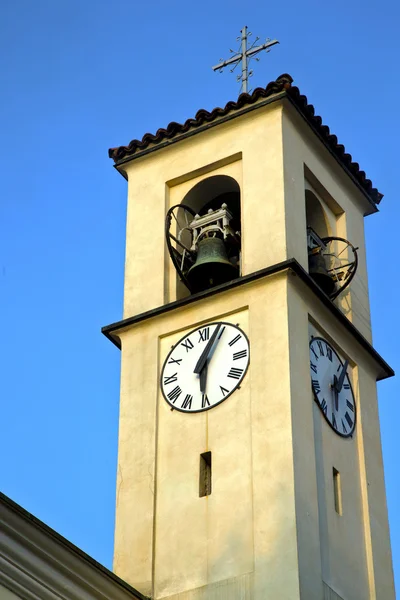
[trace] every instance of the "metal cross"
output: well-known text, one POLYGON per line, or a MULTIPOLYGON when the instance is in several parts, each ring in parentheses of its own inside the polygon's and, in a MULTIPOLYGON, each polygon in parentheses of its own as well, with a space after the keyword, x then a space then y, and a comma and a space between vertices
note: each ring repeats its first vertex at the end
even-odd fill
MULTIPOLYGON (((241 81, 241 93, 248 93, 248 79, 254 73, 248 70, 248 66, 250 59, 260 52, 265 49, 268 53, 270 47, 279 43, 278 40, 273 40, 267 39, 264 44, 257 46, 253 45, 259 40, 258 36, 250 48, 247 48, 247 42, 248 38, 251 34, 246 25, 241 31, 241 36, 236 39, 241 42, 241 51, 236 53, 230 58, 211 68, 215 71, 219 70, 221 73, 223 68, 231 64, 236 65, 231 69, 231 73, 241 61, 242 70, 242 74, 237 77, 237 81, 241 81)), ((235 51, 231 50, 229 51, 232 53, 235 51)))

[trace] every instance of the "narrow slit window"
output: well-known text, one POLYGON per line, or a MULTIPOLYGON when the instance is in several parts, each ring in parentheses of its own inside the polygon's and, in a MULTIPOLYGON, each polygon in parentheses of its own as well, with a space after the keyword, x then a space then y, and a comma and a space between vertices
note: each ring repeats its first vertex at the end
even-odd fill
POLYGON ((199 489, 199 497, 209 496, 211 494, 212 486, 212 470, 211 472, 212 464, 212 458, 211 451, 200 454, 200 466, 199 489))
POLYGON ((340 515, 342 515, 342 504, 341 483, 340 474, 338 470, 333 467, 333 481, 334 497, 334 501, 335 511, 340 515))

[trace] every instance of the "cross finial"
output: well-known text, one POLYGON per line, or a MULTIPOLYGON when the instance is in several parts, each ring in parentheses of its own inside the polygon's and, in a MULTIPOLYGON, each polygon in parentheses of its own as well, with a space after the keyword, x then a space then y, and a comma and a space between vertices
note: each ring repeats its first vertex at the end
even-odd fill
POLYGON ((248 79, 253 73, 248 67, 250 61, 254 56, 265 49, 268 53, 271 46, 279 43, 278 40, 273 40, 267 39, 264 44, 256 46, 255 45, 259 38, 258 36, 252 45, 248 49, 247 44, 248 37, 252 35, 248 30, 246 25, 241 31, 241 36, 236 39, 241 42, 240 51, 235 53, 232 49, 230 52, 234 54, 231 58, 221 62, 217 65, 212 67, 214 71, 219 70, 221 73, 224 68, 229 65, 234 65, 230 72, 233 72, 237 65, 241 62, 242 70, 241 75, 238 75, 237 80, 241 82, 241 93, 248 93, 248 79))

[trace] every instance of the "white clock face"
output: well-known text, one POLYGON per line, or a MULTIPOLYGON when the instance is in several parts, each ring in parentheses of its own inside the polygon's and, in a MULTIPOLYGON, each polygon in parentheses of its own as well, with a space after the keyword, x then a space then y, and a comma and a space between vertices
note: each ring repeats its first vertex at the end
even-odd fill
POLYGON ((318 337, 313 337, 310 343, 310 367, 311 379, 314 397, 326 420, 336 433, 346 438, 353 434, 356 422, 356 406, 351 384, 347 371, 348 361, 342 362, 335 350, 325 339, 318 337))
POLYGON ((195 329, 185 336, 173 347, 165 360, 161 374, 161 389, 164 397, 170 406, 177 410, 190 413, 208 410, 228 398, 239 386, 246 373, 249 364, 250 352, 248 338, 239 327, 225 322, 214 322, 195 329))

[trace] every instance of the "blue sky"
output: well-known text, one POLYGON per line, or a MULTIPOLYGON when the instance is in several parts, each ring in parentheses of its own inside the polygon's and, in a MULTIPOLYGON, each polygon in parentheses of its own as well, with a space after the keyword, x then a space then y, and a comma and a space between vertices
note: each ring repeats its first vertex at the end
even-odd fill
MULTIPOLYGON (((113 168, 106 151, 145 133, 194 115, 199 108, 211 109, 237 97, 238 87, 234 75, 213 73, 211 66, 227 55, 245 23, 255 36, 277 38, 281 43, 254 65, 253 87, 262 86, 287 71, 339 139, 385 196, 379 214, 367 218, 366 233, 375 347, 400 375, 398 344, 398 225, 400 214, 397 185, 399 61, 398 6, 394 1, 367 2, 337 0, 334 4, 314 1, 274 3, 205 0, 199 4, 181 0, 142 2, 91 0, 16 0, 2 3, 0 10, 1 135, 0 220, 0 271, 2 399, 0 482, 2 491, 108 567, 112 566, 120 354, 100 333, 101 326, 121 318, 125 230, 126 182, 113 168)), ((379 405, 395 574, 400 589, 400 531, 399 434, 399 377, 379 383, 379 405)))

